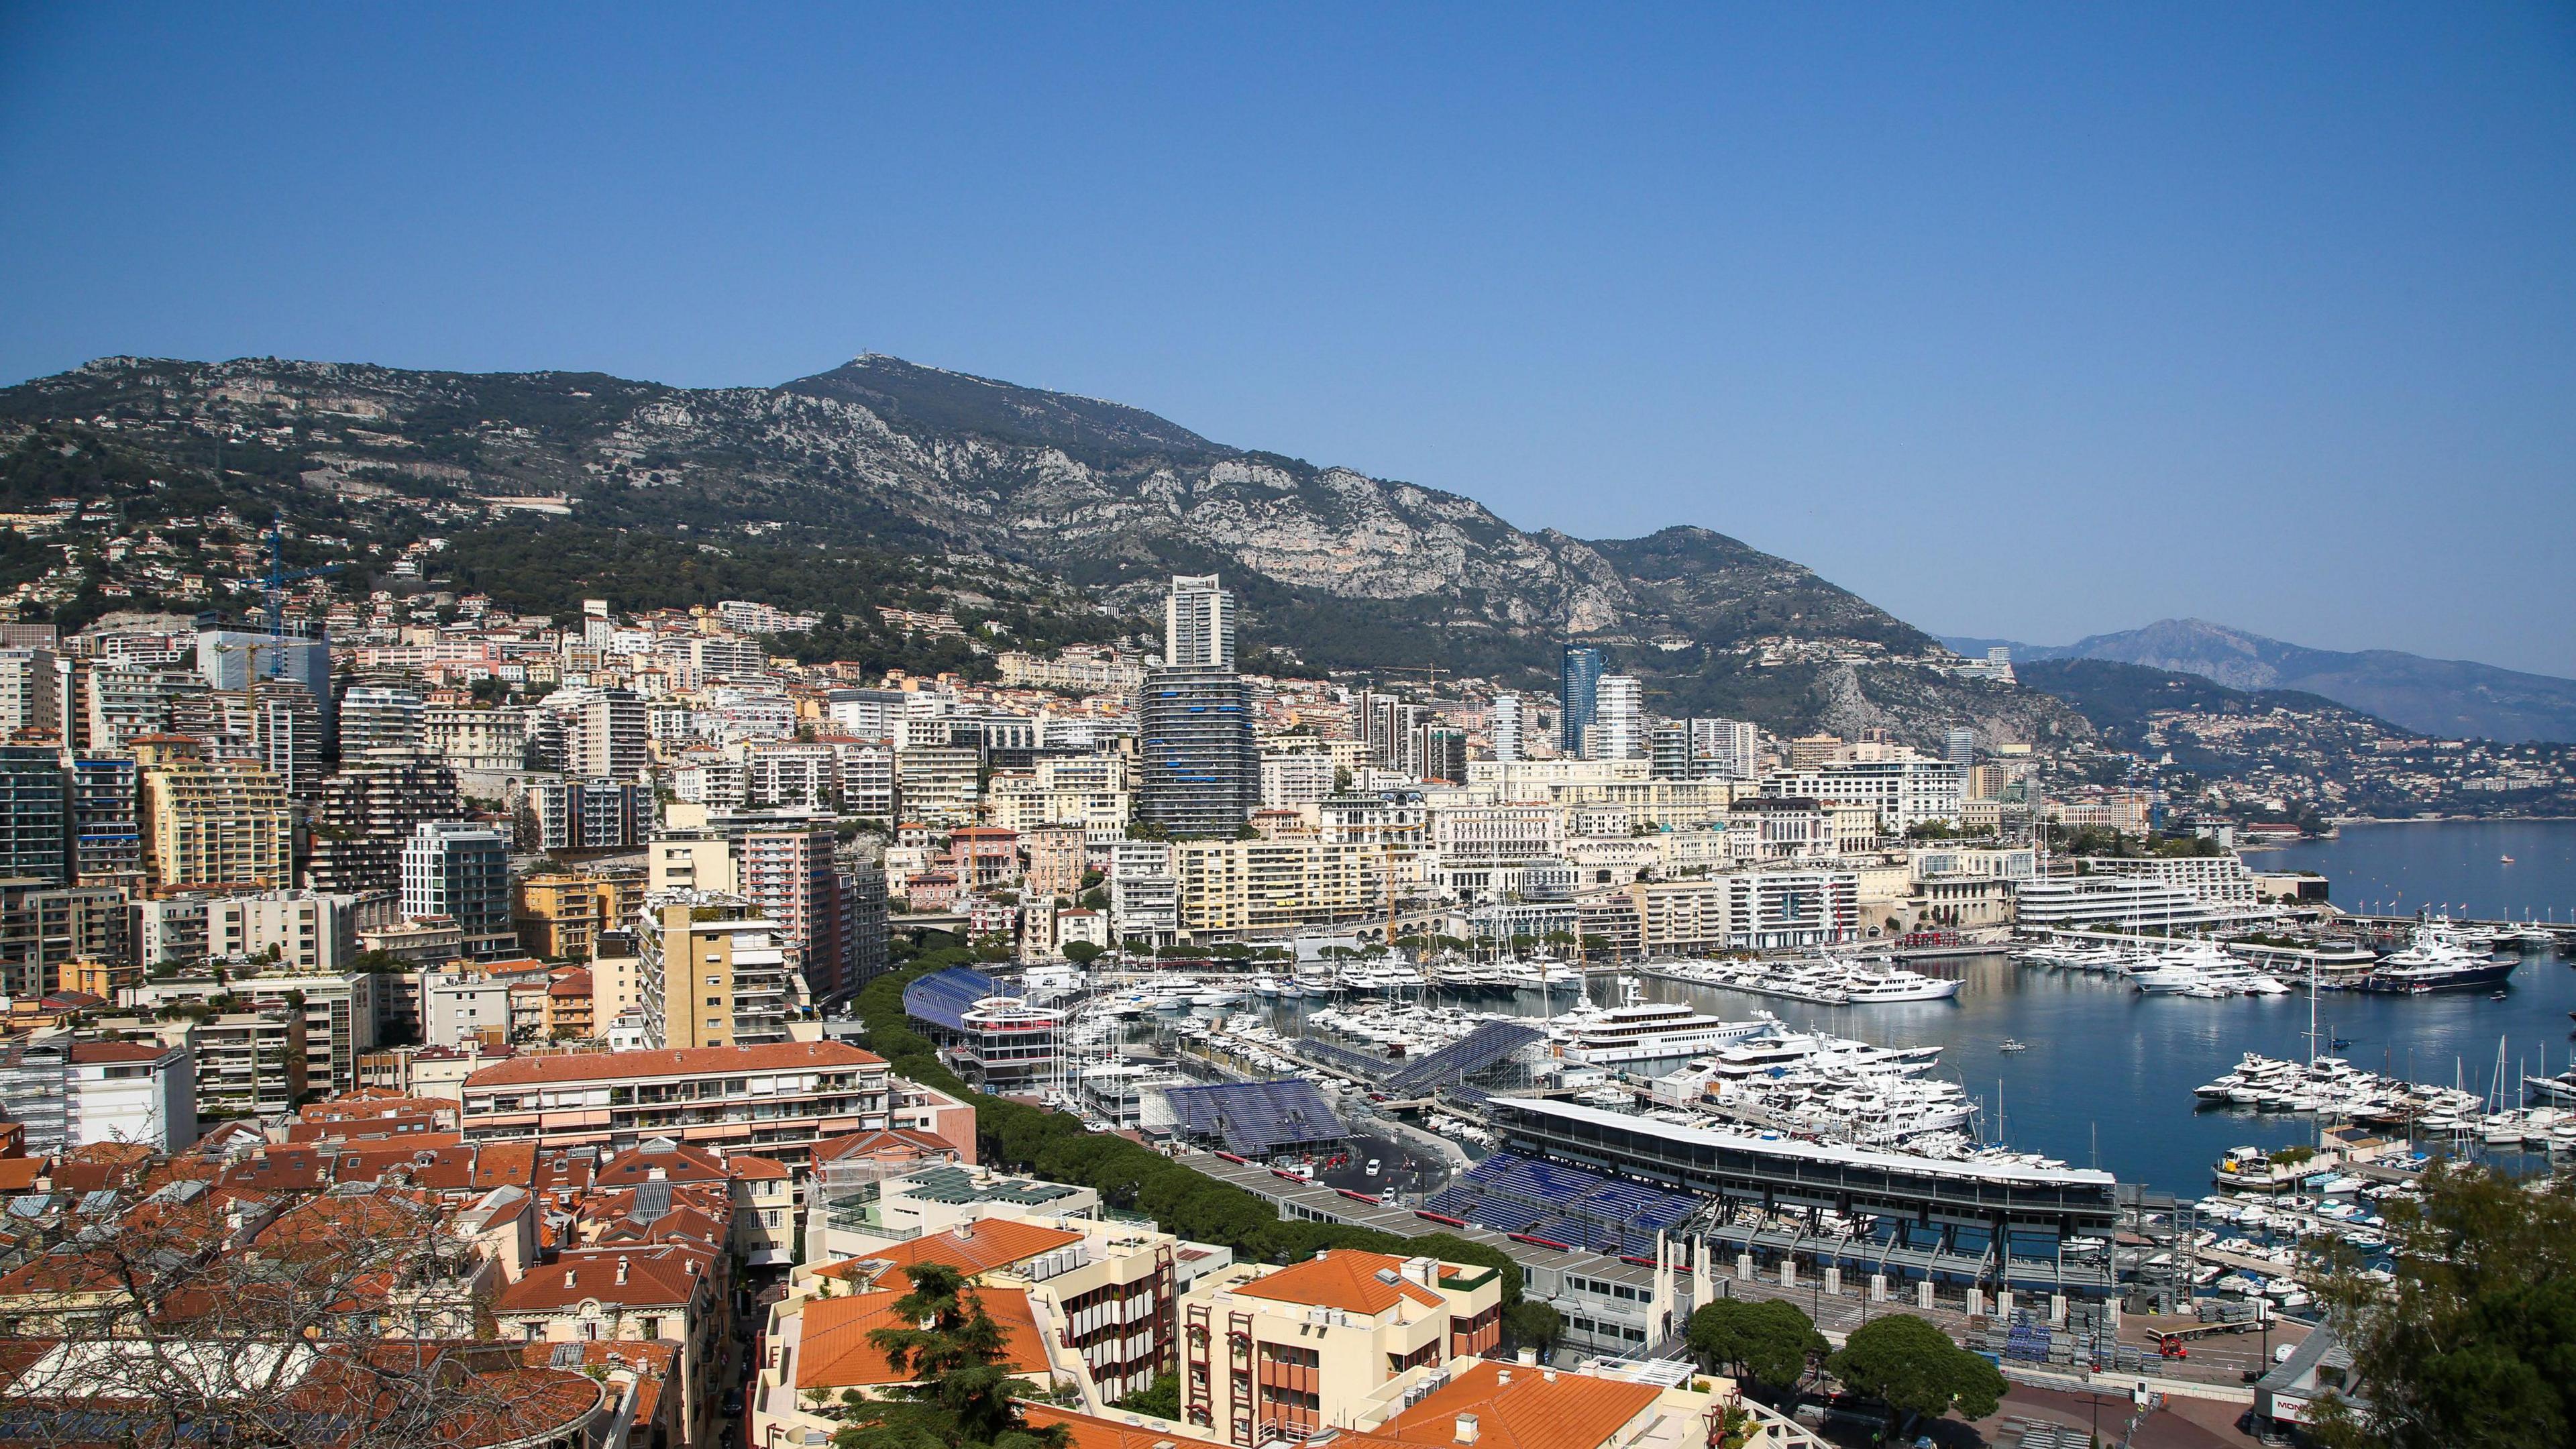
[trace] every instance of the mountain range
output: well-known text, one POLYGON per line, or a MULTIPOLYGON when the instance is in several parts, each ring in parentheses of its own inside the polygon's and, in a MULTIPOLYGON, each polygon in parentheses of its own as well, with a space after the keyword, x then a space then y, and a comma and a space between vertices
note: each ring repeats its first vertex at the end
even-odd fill
POLYGON ((1990 646, 2009 645, 2016 661, 2097 659, 2195 675, 2236 690, 2295 691, 2316 695, 2419 733, 2444 738, 2478 738, 2509 742, 2576 742, 2576 680, 2520 672, 2469 661, 2435 659, 2393 650, 2346 652, 2303 647, 2198 619, 2166 619, 2139 629, 2091 636, 2066 646, 2042 646, 1997 639, 1947 636, 1943 642, 1964 653, 1981 654, 1990 646))
POLYGON ((218 497, 244 516, 285 518, 306 545, 333 538, 380 584, 399 544, 434 533, 433 573, 516 607, 566 612, 591 595, 627 609, 706 601, 714 589, 861 614, 892 592, 1014 608, 1038 635, 1083 613, 1142 621, 1170 573, 1220 571, 1241 598, 1245 648, 1287 668, 1483 675, 1531 689, 1551 688, 1562 641, 1595 642, 1644 682, 1649 707, 1666 714, 1729 714, 1785 731, 1882 729, 1927 746, 1964 721, 1993 741, 2038 744, 2092 737, 2089 724, 2056 698, 1950 673, 1951 654, 1928 635, 1799 565, 1701 527, 1672 527, 1640 539, 1593 539, 1516 527, 1460 494, 1213 441, 1141 409, 870 355, 776 387, 685 389, 588 373, 467 374, 271 359, 207 363, 113 357, 0 391, 0 506, 23 508, 99 488, 130 518, 218 497))

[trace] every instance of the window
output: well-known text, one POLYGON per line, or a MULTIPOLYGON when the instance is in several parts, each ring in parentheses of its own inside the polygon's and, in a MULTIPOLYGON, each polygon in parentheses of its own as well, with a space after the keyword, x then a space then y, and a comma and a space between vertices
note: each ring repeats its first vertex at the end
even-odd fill
POLYGON ((541 1341, 544 1337, 544 1323, 537 1321, 527 1321, 522 1324, 522 1329, 525 1340, 530 1342, 541 1341))

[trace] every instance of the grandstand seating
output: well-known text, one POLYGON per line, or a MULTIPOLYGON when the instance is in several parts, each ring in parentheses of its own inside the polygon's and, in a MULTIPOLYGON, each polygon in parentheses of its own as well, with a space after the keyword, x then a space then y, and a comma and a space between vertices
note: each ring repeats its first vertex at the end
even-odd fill
POLYGON ((1385 1073, 1389 1064, 1384 1060, 1347 1048, 1309 1038, 1300 1038, 1294 1044, 1295 1052, 1308 1059, 1350 1072, 1368 1081, 1375 1081, 1385 1073))
POLYGON ((994 977, 968 967, 952 967, 908 983, 903 992, 904 1010, 909 1017, 949 1031, 964 1031, 963 1016, 976 1002, 996 994, 994 977))
POLYGON ((1543 1030, 1516 1022, 1487 1022, 1458 1041, 1430 1055, 1408 1063, 1386 1076, 1381 1089, 1399 1097, 1412 1097, 1450 1085, 1532 1043, 1544 1039, 1543 1030))
POLYGON ((1292 1077, 1268 1081, 1167 1088, 1163 1093, 1181 1134, 1198 1140, 1221 1140, 1228 1151, 1248 1157, 1265 1157, 1280 1151, 1342 1141, 1350 1135, 1348 1128, 1335 1116, 1314 1082, 1292 1077))
POLYGON ((1630 1256, 1651 1254, 1656 1231, 1673 1227, 1691 1216, 1701 1204, 1695 1199, 1580 1169, 1505 1153, 1493 1154, 1425 1203, 1425 1209, 1505 1232, 1521 1232, 1577 1247, 1630 1256))

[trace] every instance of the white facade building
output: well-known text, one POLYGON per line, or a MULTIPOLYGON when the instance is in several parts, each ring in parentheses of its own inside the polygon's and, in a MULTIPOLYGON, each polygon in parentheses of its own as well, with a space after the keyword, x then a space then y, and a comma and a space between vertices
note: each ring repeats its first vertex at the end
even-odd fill
POLYGON ((1174 576, 1166 603, 1165 666, 1172 668, 1192 668, 1230 671, 1235 668, 1236 653, 1234 596, 1220 586, 1219 576, 1174 576))

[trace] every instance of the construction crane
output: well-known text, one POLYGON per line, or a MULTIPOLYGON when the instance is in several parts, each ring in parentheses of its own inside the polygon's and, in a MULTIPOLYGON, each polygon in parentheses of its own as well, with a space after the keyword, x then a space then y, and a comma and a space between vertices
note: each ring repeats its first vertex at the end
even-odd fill
POLYGON ((270 550, 269 569, 260 582, 269 635, 267 646, 252 646, 252 673, 257 671, 257 648, 266 647, 270 652, 269 677, 274 678, 283 672, 282 659, 285 644, 284 613, 288 585, 308 579, 338 573, 342 567, 335 563, 305 569, 289 570, 284 567, 282 552, 282 519, 273 519, 272 527, 267 534, 270 550))

